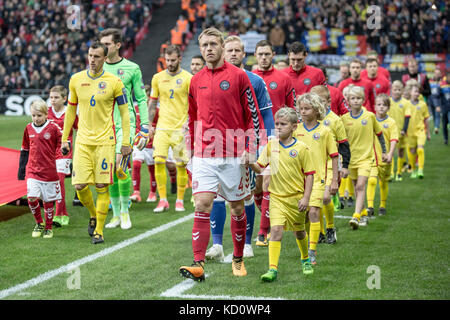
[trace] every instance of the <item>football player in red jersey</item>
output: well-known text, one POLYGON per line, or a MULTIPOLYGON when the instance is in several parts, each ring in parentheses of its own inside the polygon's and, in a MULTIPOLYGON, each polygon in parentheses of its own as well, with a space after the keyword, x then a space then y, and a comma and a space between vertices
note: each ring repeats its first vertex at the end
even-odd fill
POLYGON ((19 163, 18 180, 27 180, 27 196, 30 209, 35 219, 36 223, 32 233, 32 238, 37 238, 43 235, 43 238, 53 238, 52 226, 55 201, 61 200, 61 189, 56 166, 56 158, 60 148, 62 132, 61 128, 53 121, 48 120, 48 109, 44 100, 36 100, 31 105, 31 110, 32 122, 27 125, 24 131, 19 163), (39 199, 43 200, 45 219, 45 225, 42 218, 39 201, 39 199))
POLYGON ((370 58, 366 60, 365 68, 366 72, 364 76, 361 71, 361 78, 366 79, 372 82, 373 86, 374 86, 376 95, 383 93, 390 95, 390 81, 384 76, 379 72, 379 65, 377 59, 370 58))

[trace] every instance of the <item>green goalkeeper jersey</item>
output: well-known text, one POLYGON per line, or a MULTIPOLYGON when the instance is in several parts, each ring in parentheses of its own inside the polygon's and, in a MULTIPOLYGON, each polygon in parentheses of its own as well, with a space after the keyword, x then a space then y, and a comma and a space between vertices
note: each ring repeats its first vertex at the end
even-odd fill
MULTIPOLYGON (((130 138, 133 139, 135 135, 136 121, 136 112, 134 106, 134 101, 137 102, 139 111, 140 121, 141 124, 148 124, 147 96, 145 90, 140 67, 135 63, 123 57, 121 60, 115 63, 109 63, 105 62, 104 66, 104 70, 113 74, 121 79, 125 88, 128 99, 128 103, 130 118, 130 138), (132 89, 134 93, 134 100, 132 94, 132 89)), ((114 122, 116 133, 121 129, 121 120, 120 113, 117 107, 117 102, 114 109, 114 122)))

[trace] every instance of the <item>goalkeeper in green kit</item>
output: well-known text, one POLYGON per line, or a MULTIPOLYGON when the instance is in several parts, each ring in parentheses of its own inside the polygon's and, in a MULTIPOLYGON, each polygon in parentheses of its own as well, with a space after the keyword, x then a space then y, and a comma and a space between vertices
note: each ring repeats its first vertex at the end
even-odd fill
MULTIPOLYGON (((145 147, 148 141, 149 134, 147 96, 145 90, 141 71, 138 65, 120 56, 119 53, 122 43, 122 37, 120 29, 109 28, 102 31, 99 36, 100 42, 104 44, 108 49, 107 59, 104 65, 104 70, 113 74, 121 79, 125 87, 128 100, 130 120, 130 140, 135 136, 136 129, 136 112, 134 108, 132 96, 132 89, 139 109, 141 127, 139 132, 135 137, 136 147, 141 150, 145 147)), ((114 216, 105 227, 107 228, 114 228, 120 225, 122 229, 127 229, 131 228, 131 222, 128 208, 130 197, 130 192, 132 188, 131 175, 128 168, 129 157, 122 158, 120 151, 116 148, 116 168, 114 176, 114 184, 109 186, 111 204, 114 216)), ((122 133, 120 113, 118 109, 114 107, 114 121, 116 136, 116 145, 120 147, 123 135, 122 133)), ((133 141, 129 142, 133 145, 133 141)))

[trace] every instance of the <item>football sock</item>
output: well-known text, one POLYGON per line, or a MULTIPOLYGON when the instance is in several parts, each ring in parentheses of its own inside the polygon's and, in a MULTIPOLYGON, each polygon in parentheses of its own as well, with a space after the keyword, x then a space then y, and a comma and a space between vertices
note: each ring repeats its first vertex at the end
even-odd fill
POLYGON ((119 180, 118 186, 119 186, 120 209, 121 214, 122 213, 128 213, 128 208, 130 193, 131 184, 130 183, 131 179, 130 177, 129 170, 127 170, 127 178, 123 180, 119 180))
POLYGON ((28 198, 28 205, 32 213, 37 224, 43 223, 39 201, 38 199, 31 201, 28 198))
POLYGON ((245 212, 247 217, 246 238, 245 243, 247 244, 251 244, 254 225, 255 213, 255 204, 253 196, 250 200, 246 201, 244 201, 245 207, 245 212))
POLYGON ((183 200, 184 198, 186 188, 188 180, 188 177, 185 165, 179 165, 177 164, 176 176, 177 186, 177 199, 179 200, 183 200))
POLYGON ((302 239, 300 239, 296 238, 296 241, 301 254, 301 259, 304 260, 309 258, 308 249, 308 235, 309 234, 305 233, 305 237, 302 239))
POLYGON ((140 172, 142 164, 142 161, 134 160, 133 163, 132 178, 133 186, 133 190, 136 191, 140 191, 140 172))
POLYGON ((51 230, 52 229, 52 225, 54 212, 54 202, 43 202, 45 219, 45 229, 51 230))
POLYGON ((263 196, 261 204, 261 212, 260 229, 258 234, 263 234, 267 236, 270 225, 269 211, 270 197, 270 193, 268 192, 263 192, 263 196))
POLYGON ((416 169, 416 154, 411 153, 409 149, 407 150, 408 160, 408 161, 411 166, 411 169, 414 170, 416 169))
POLYGON ((348 194, 349 198, 354 198, 354 193, 355 195, 353 181, 350 179, 348 179, 347 182, 347 186, 348 194))
POLYGON ((192 232, 192 244, 194 257, 194 261, 205 261, 205 255, 210 236, 210 214, 201 212, 195 212, 194 217, 194 222, 192 232))
POLYGON ((402 167, 403 169, 404 164, 406 161, 405 157, 401 157, 399 156, 397 160, 397 175, 401 175, 402 173, 402 167))
POLYGON ((83 205, 83 206, 87 208, 89 212, 91 218, 96 218, 96 210, 92 193, 88 185, 86 187, 81 190, 76 190, 78 197, 78 198, 83 205))
POLYGON ((218 244, 222 245, 224 226, 226 218, 226 210, 225 201, 218 200, 214 200, 212 210, 210 214, 211 228, 212 237, 213 241, 213 244, 218 244))
POLYGON ((424 148, 419 148, 417 149, 418 165, 418 169, 419 169, 423 170, 425 161, 425 155, 424 148))
POLYGON ((97 207, 96 218, 97 218, 97 222, 95 230, 98 234, 103 235, 103 229, 107 215, 109 203, 109 188, 107 187, 97 188, 96 186, 97 195, 97 199, 96 203, 97 207))
POLYGON ((238 216, 231 215, 231 230, 233 242, 234 251, 233 252, 234 257, 243 257, 243 251, 245 243, 245 236, 247 224, 247 218, 245 212, 238 216))
POLYGON ((326 221, 326 227, 327 229, 332 228, 334 228, 334 206, 333 202, 329 201, 331 202, 323 206, 323 210, 325 215, 326 221))
POLYGON ((159 157, 155 158, 155 178, 157 186, 158 194, 159 192, 160 199, 166 199, 167 197, 167 179, 165 161, 161 161, 159 157))
POLYGON ((120 217, 120 197, 119 184, 119 180, 117 177, 116 173, 114 171, 113 178, 113 184, 109 186, 110 200, 113 213, 114 217, 120 217))
POLYGON ((380 207, 386 208, 386 203, 388 195, 388 188, 389 190, 388 182, 382 181, 380 179, 380 207))
POLYGON ((376 194, 377 178, 375 177, 369 177, 367 185, 366 198, 367 196, 367 206, 373 208, 374 206, 375 192, 376 194))
POLYGON ((278 270, 279 256, 280 258, 281 248, 281 241, 269 241, 269 269, 273 269, 278 270))
POLYGON ((155 165, 148 165, 149 174, 150 182, 150 190, 152 193, 156 193, 157 189, 157 186, 155 178, 155 165))
POLYGON ((342 197, 342 199, 345 195, 345 191, 347 187, 347 180, 350 178, 346 177, 348 178, 342 178, 341 181, 338 192, 339 193, 339 197, 342 197))
POLYGON ((395 172, 394 167, 394 159, 392 159, 391 170, 391 176, 395 175, 394 174, 394 170, 395 172))
POLYGON ((360 213, 356 213, 356 212, 351 216, 357 218, 358 222, 360 220, 361 216, 361 214, 360 213))
POLYGON ((310 237, 309 248, 312 250, 316 250, 317 245, 319 237, 320 231, 320 222, 311 222, 310 225, 310 237))
POLYGON ((320 229, 320 233, 325 234, 324 225, 323 212, 321 208, 319 211, 319 217, 320 229))
POLYGON ((65 176, 67 176, 63 173, 58 173, 58 176, 60 184, 60 188, 62 199, 56 201, 56 210, 55 215, 57 216, 68 215, 65 202, 65 176))

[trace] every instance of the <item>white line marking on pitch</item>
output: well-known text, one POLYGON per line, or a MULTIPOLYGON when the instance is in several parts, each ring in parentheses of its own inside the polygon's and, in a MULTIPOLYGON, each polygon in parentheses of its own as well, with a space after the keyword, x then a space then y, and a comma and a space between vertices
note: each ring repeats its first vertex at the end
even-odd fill
MULTIPOLYGON (((215 295, 202 295, 184 294, 184 292, 193 288, 196 283, 193 279, 187 279, 164 292, 159 296, 166 297, 174 298, 193 299, 218 300, 286 300, 280 297, 275 298, 271 297, 263 297, 241 296, 215 295)), ((210 275, 206 274, 206 278, 210 275)))
POLYGON ((112 253, 135 243, 156 234, 167 230, 175 226, 193 218, 194 214, 193 213, 145 232, 139 235, 121 242, 111 247, 105 249, 93 254, 72 262, 59 268, 49 271, 27 281, 23 283, 4 290, 0 291, 0 299, 1 299, 44 282, 56 276, 70 271, 80 266, 112 253))

